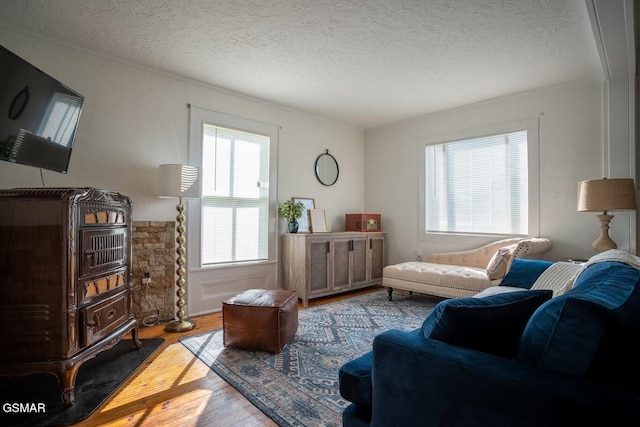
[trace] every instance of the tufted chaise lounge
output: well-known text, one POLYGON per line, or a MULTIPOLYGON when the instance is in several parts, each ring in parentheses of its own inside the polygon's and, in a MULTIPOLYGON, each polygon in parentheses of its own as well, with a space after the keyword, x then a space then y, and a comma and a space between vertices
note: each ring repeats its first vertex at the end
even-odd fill
POLYGON ((552 242, 546 238, 525 237, 500 240, 475 249, 464 251, 432 254, 426 262, 407 262, 386 266, 383 270, 382 285, 387 288, 390 301, 394 289, 416 292, 446 298, 469 297, 478 293, 489 287, 498 285, 514 258, 539 258, 552 247, 552 242), (505 254, 503 273, 496 276, 488 273, 488 268, 500 254, 505 254))

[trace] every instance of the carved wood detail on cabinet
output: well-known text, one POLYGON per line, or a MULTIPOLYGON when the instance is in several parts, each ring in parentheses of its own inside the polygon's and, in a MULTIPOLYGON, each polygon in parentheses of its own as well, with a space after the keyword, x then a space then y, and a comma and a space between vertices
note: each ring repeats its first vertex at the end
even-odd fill
POLYGON ((382 279, 382 272, 386 259, 386 232, 337 232, 335 233, 306 233, 286 234, 282 235, 283 279, 283 288, 298 291, 298 296, 306 308, 309 299, 380 284, 382 279))
POLYGON ((92 188, 19 188, 0 191, 0 329, 0 337, 5 348, 0 354, 0 375, 9 376, 46 372, 56 375, 59 380, 64 407, 73 405, 76 373, 82 363, 116 344, 127 332, 132 331, 135 346, 142 345, 137 336, 137 323, 132 313, 131 233, 132 225, 132 209, 130 199, 118 193, 92 188))

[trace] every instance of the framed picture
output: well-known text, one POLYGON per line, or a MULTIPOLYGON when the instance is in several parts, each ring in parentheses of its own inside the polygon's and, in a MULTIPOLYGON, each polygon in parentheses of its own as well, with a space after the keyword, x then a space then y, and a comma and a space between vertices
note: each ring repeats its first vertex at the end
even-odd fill
POLYGON ((311 232, 315 233, 318 232, 328 232, 326 221, 326 215, 324 209, 311 209, 309 212, 309 216, 311 232))
POLYGON ((309 210, 315 209, 315 203, 313 198, 292 197, 292 202, 302 202, 305 207, 302 217, 298 220, 299 226, 298 232, 310 232, 309 221, 309 210))

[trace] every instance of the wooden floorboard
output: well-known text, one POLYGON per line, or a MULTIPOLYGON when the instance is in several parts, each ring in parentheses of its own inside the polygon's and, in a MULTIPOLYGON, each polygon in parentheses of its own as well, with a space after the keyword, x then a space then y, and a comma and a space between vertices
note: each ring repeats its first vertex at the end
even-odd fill
MULTIPOLYGON (((186 427, 214 426, 219 427, 234 426, 251 427, 278 426, 264 414, 196 357, 185 347, 177 341, 181 338, 222 328, 222 316, 219 312, 207 315, 194 317, 197 326, 192 330, 182 333, 165 332, 163 324, 140 328, 140 338, 164 338, 165 342, 129 379, 117 392, 88 418, 74 426, 175 426, 186 427)), ((310 301, 310 307, 381 289, 376 287, 339 295, 310 301)))

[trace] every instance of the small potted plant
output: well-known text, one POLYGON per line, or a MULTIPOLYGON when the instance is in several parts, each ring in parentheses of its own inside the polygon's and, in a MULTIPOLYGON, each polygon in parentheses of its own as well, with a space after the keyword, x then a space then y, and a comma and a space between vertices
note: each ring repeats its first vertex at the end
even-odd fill
POLYGON ((299 225, 297 220, 302 217, 304 210, 304 204, 301 202, 295 202, 292 200, 287 200, 282 203, 278 206, 278 211, 282 217, 288 221, 288 231, 291 233, 297 233, 299 225))

